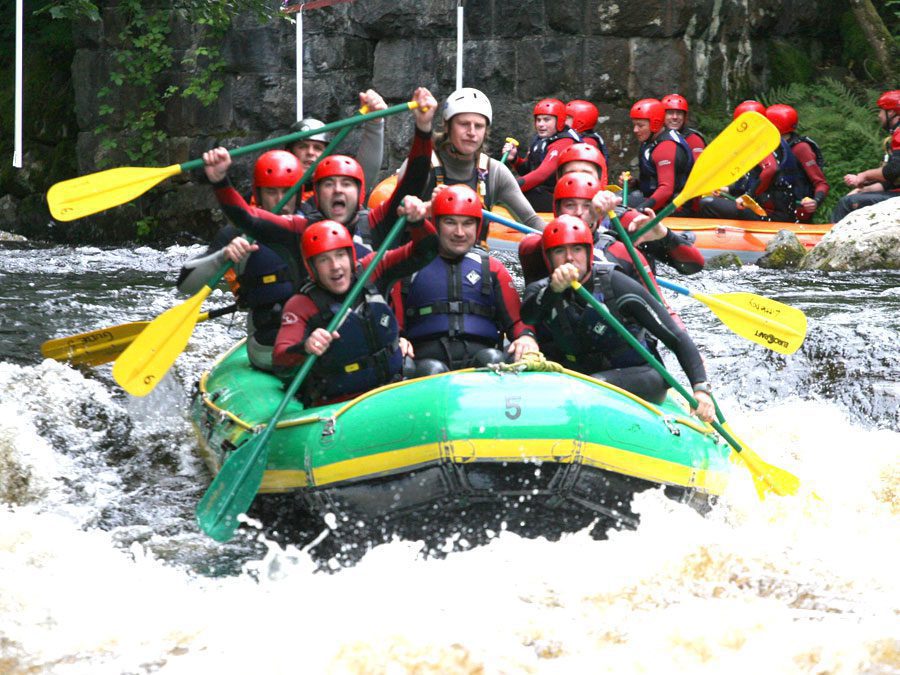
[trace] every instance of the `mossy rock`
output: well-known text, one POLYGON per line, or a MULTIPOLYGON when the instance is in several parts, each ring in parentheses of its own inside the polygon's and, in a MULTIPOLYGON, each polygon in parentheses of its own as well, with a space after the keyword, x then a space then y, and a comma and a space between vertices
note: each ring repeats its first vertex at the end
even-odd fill
POLYGON ((739 256, 733 253, 725 253, 713 257, 706 260, 705 269, 712 270, 717 269, 738 268, 743 266, 743 265, 739 256))

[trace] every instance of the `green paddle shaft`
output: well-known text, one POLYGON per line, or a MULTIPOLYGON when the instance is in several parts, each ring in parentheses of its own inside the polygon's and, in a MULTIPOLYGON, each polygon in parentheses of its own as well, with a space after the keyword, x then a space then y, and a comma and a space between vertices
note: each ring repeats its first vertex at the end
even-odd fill
POLYGON ((609 211, 608 215, 614 225, 630 256, 635 267, 640 274, 646 287, 656 300, 663 304, 663 300, 640 259, 631 239, 620 220, 614 211, 609 211))
MULTIPOLYGON (((647 349, 612 315, 604 304, 600 302, 576 280, 572 285, 580 296, 597 311, 599 312, 605 323, 610 326, 633 348, 638 352, 644 360, 665 379, 667 383, 678 391, 688 402, 692 408, 698 408, 698 402, 647 349)), ((719 421, 714 421, 710 424, 729 444, 736 452, 741 453, 743 449, 739 442, 727 431, 723 427, 719 421)))
MULTIPOLYGON (((375 111, 326 124, 321 127, 304 131, 295 132, 287 135, 263 141, 238 148, 229 151, 230 155, 234 157, 257 152, 281 145, 283 145, 315 135, 339 130, 348 127, 352 127, 366 121, 388 116, 413 109, 417 105, 413 102, 408 102, 389 107, 383 110, 375 111)), ((181 172, 186 172, 203 167, 203 160, 201 158, 188 161, 180 165, 181 172)))
MULTIPOLYGON (((232 537, 237 526, 237 517, 247 510, 258 492, 268 460, 268 439, 274 431, 280 417, 297 392, 316 361, 316 355, 310 353, 294 377, 268 424, 258 435, 252 437, 236 449, 226 460, 197 506, 197 521, 203 531, 217 541, 227 541, 232 537)), ((405 225, 406 217, 400 216, 382 243, 370 265, 365 269, 326 328, 329 333, 334 332, 340 325, 388 249, 405 225)))
POLYGON ((319 163, 332 153, 334 150, 355 127, 355 125, 346 127, 339 132, 326 147, 320 155, 307 169, 300 178, 285 194, 275 207, 272 213, 280 214, 284 206, 298 193, 311 177, 319 163))

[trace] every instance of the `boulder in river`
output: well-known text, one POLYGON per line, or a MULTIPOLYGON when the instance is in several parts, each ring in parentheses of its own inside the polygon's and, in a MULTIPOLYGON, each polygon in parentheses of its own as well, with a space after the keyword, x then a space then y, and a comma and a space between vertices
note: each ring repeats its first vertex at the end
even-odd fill
POLYGON ((796 268, 807 254, 806 250, 795 234, 789 230, 780 230, 774 238, 767 244, 764 255, 759 258, 756 264, 761 268, 772 269, 781 269, 796 268))
POLYGON ((809 253, 800 265, 802 269, 833 271, 853 271, 879 269, 900 269, 900 198, 893 198, 871 206, 854 211, 835 225, 809 253))

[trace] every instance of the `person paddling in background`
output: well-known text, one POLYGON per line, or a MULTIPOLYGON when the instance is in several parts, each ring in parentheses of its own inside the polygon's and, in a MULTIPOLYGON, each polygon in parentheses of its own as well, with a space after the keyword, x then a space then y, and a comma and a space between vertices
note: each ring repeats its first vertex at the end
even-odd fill
MULTIPOLYGON (((643 99, 636 102, 630 110, 634 135, 641 144, 639 150, 639 174, 637 179, 631 177, 629 187, 638 187, 630 193, 628 205, 641 210, 648 208, 658 211, 665 207, 684 186, 693 164, 692 151, 682 136, 677 132, 665 127, 665 109, 662 103, 655 99, 643 99)), ((620 178, 624 185, 625 177, 623 173, 620 178)))
POLYGON ((787 212, 794 211, 795 219, 799 222, 810 222, 815 212, 828 195, 829 185, 822 170, 824 159, 818 146, 810 137, 797 135, 798 113, 793 107, 782 104, 775 104, 766 108, 765 116, 778 130, 781 135, 782 144, 776 152, 779 162, 779 185, 785 205, 779 209, 787 212))
POLYGON ((695 162, 706 146, 705 138, 699 131, 687 125, 689 106, 687 99, 678 94, 668 94, 661 99, 665 112, 665 128, 678 132, 684 139, 691 149, 693 162, 695 162))
MULTIPOLYGON (((361 125, 362 133, 357 152, 355 157, 362 167, 366 185, 373 185, 380 169, 383 157, 384 127, 385 122, 383 118, 368 120, 361 125)), ((284 148, 299 158, 303 173, 321 156, 331 138, 328 133, 323 132, 291 143, 284 148)), ((358 93, 360 108, 364 107, 370 112, 386 109, 387 105, 381 96, 373 89, 358 93)), ((314 118, 305 118, 291 126, 290 132, 308 131, 324 127, 324 122, 314 118)), ((314 196, 312 181, 302 187, 300 194, 301 210, 307 211, 306 203, 314 196)))
MULTIPOLYGON (((601 154, 592 147, 582 143, 570 146, 560 157, 559 178, 554 194, 554 215, 574 215, 587 221, 597 236, 595 244, 619 264, 626 273, 640 281, 624 243, 618 241, 618 232, 611 228, 607 215, 610 210, 615 210, 627 231, 633 232, 655 215, 652 210, 621 209, 621 197, 606 190, 606 165, 601 154), (582 172, 592 177, 599 185, 599 189, 579 184, 574 184, 561 188, 560 183, 573 172, 582 172), (606 243, 601 244, 601 234, 606 243)), ((656 261, 664 262, 683 274, 693 274, 702 270, 705 265, 703 254, 694 245, 694 234, 689 232, 675 232, 661 223, 642 237, 638 244, 640 251, 649 259, 654 275, 656 261)), ((534 240, 530 245, 529 257, 537 263, 540 256, 539 240, 534 240)), ((525 264, 520 244, 520 258, 525 271, 525 264)))
MULTIPOLYGON (((279 245, 250 244, 237 227, 229 224, 219 230, 205 253, 188 261, 183 265, 176 285, 181 292, 193 295, 203 287, 228 260, 236 265, 226 276, 240 308, 248 310, 246 322, 247 332, 247 351, 250 362, 256 368, 273 371, 272 350, 279 326, 282 307, 294 291, 294 277, 288 264, 289 254, 279 245)), ((302 175, 301 164, 294 155, 282 150, 272 150, 261 155, 253 167, 252 200, 265 210, 273 212, 286 193, 302 175)), ((297 200, 289 200, 280 213, 287 215, 293 214, 297 200)))
POLYGON ((703 421, 713 421, 715 412, 702 359, 690 336, 674 322, 663 307, 640 285, 610 265, 593 262, 593 236, 586 223, 572 216, 560 216, 549 222, 542 235, 544 253, 551 273, 549 277, 533 283, 526 288, 522 309, 524 320, 538 327, 542 350, 546 349, 545 342, 552 341, 550 348, 563 354, 567 367, 625 389, 653 403, 665 401, 668 386, 664 379, 591 307, 572 290, 571 281, 579 281, 598 300, 645 346, 651 334, 674 352, 691 384, 699 406, 693 412, 703 421))
POLYGON ((841 198, 831 214, 831 222, 837 223, 852 211, 900 196, 900 90, 889 90, 881 94, 877 101, 879 120, 882 128, 890 134, 884 165, 880 167, 869 169, 856 174, 847 174, 843 177, 844 183, 853 189, 847 195, 841 198))
POLYGON ((431 209, 438 235, 438 255, 428 265, 400 285, 405 323, 404 335, 412 345, 418 375, 427 375, 474 366, 479 367, 508 360, 518 361, 525 352, 538 350, 531 327, 524 324, 520 317, 520 300, 511 276, 501 262, 476 245, 482 219, 482 208, 477 193, 466 185, 452 185, 438 191, 431 202, 431 209), (510 340, 506 355, 501 351, 504 337, 510 340))
POLYGON ((336 331, 325 330, 360 275, 374 260, 377 254, 373 251, 358 261, 353 240, 349 232, 342 224, 329 220, 315 222, 302 233, 302 255, 310 279, 286 304, 275 344, 273 360, 276 365, 287 368, 301 365, 310 354, 318 357, 298 394, 305 405, 320 405, 352 398, 373 388, 401 379, 403 359, 397 318, 385 299, 388 289, 398 280, 423 267, 437 254, 437 242, 433 226, 424 219, 426 207, 417 197, 406 196, 397 213, 407 216, 412 240, 403 246, 387 252, 371 276, 367 286, 336 331))
POLYGON ((568 102, 566 106, 566 122, 580 137, 582 142, 589 144, 598 149, 602 153, 605 163, 609 160, 608 151, 604 141, 595 128, 599 118, 599 112, 596 106, 588 101, 576 99, 568 102))
MULTIPOLYGON (((772 195, 779 170, 779 161, 774 151, 765 158, 747 174, 733 184, 700 199, 698 217, 737 220, 764 220, 767 216, 762 216, 745 207, 741 201, 735 201, 736 197, 746 194, 765 208, 771 220, 776 220, 780 222, 793 221, 793 211, 777 211, 775 202, 772 195), (719 191, 734 196, 730 199, 719 195, 719 191)), ((746 112, 756 112, 765 116, 766 106, 755 100, 745 100, 736 106, 733 112, 733 119, 737 119, 746 112)))
POLYGON ((533 109, 535 135, 525 156, 519 158, 517 148, 510 142, 505 143, 502 151, 508 154, 519 174, 518 183, 527 199, 536 211, 545 212, 552 210, 552 196, 556 181, 556 173, 559 156, 568 147, 582 139, 566 124, 566 106, 561 100, 548 98, 538 102, 533 109))

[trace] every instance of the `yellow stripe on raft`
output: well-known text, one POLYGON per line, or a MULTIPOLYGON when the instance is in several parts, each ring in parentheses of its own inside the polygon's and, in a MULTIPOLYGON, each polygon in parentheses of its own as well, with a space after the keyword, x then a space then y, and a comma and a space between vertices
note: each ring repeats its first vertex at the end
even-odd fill
POLYGON ((394 474, 399 471, 410 470, 441 461, 465 464, 477 461, 520 461, 553 462, 565 464, 579 462, 586 465, 654 482, 697 488, 712 494, 723 494, 727 481, 727 473, 682 465, 662 459, 598 444, 586 444, 568 439, 539 439, 519 440, 472 439, 443 443, 432 443, 334 463, 313 470, 313 482, 308 481, 306 472, 297 470, 266 471, 260 492, 282 492, 314 485, 319 487, 394 474))

